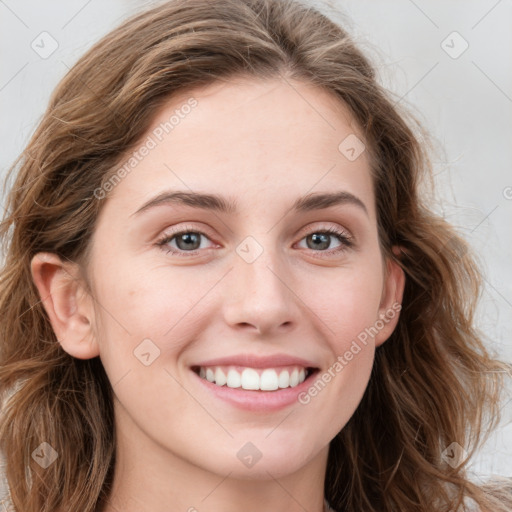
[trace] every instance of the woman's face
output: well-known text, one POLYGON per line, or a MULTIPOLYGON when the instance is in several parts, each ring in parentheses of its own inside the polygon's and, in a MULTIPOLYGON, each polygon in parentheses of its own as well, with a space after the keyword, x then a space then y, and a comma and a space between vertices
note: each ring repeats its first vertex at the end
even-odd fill
POLYGON ((345 107, 328 93, 299 82, 242 80, 187 92, 169 101, 159 112, 129 161, 106 199, 94 233, 88 273, 94 292, 94 344, 113 386, 119 442, 127 448, 158 453, 162 460, 180 460, 225 476, 252 478, 287 475, 314 461, 326 461, 328 444, 353 415, 368 383, 376 346, 388 337, 396 323, 404 276, 395 265, 386 265, 379 248, 375 203, 367 153, 362 144, 362 135, 345 107))

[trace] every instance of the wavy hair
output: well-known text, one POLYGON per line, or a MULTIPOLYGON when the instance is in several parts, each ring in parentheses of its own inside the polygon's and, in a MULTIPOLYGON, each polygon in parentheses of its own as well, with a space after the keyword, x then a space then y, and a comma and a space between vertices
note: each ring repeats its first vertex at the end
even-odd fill
POLYGON ((17 512, 98 511, 111 491, 116 456, 112 388, 99 359, 82 360, 71 357, 60 347, 31 277, 30 262, 35 253, 48 250, 67 260, 85 264, 98 215, 105 201, 96 200, 93 192, 108 181, 122 158, 142 138, 160 107, 176 93, 241 76, 303 81, 326 89, 347 105, 364 134, 371 161, 382 253, 398 262, 407 276, 399 324, 388 341, 377 349, 369 384, 354 415, 330 444, 324 495, 334 509, 352 512, 383 512, 400 511, 439 512, 467 510, 467 500, 473 500, 486 512, 512 510, 511 485, 476 484, 468 478, 467 462, 500 419, 500 397, 510 366, 493 358, 475 327, 473 317, 482 282, 476 258, 454 228, 430 210, 421 188, 431 175, 428 140, 421 127, 378 82, 375 69, 344 29, 316 8, 298 0, 172 0, 132 16, 100 40, 82 56, 54 90, 45 113, 24 151, 10 168, 5 183, 14 176, 0 230, 5 259, 0 275, 0 391, 1 397, 0 446, 6 458, 6 472, 12 505, 17 512), (30 455, 45 440, 60 454, 52 465, 43 470, 30 455), (468 459, 453 468, 442 452, 455 441, 468 452, 468 459), (402 248, 397 255, 392 250, 393 245, 402 248))

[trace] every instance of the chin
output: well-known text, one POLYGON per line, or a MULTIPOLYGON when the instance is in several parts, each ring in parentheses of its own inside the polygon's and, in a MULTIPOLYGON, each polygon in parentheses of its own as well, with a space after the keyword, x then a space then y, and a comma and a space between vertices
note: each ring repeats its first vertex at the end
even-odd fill
MULTIPOLYGON (((235 450, 228 449, 211 457, 207 470, 224 476, 228 474, 233 478, 244 480, 267 480, 272 477, 281 478, 296 472, 309 463, 320 453, 316 451, 308 451, 303 442, 297 442, 291 447, 289 443, 282 443, 280 439, 276 438, 273 443, 268 440, 264 443, 257 440, 240 443, 235 441, 236 446, 235 450)), ((261 439, 265 439, 262 434, 261 439)))

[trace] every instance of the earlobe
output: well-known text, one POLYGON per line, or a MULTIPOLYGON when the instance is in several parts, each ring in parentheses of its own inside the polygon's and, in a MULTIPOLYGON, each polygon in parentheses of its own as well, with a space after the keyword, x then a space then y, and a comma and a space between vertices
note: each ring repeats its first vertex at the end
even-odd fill
POLYGON ((42 302, 47 313, 56 336, 63 349, 72 356, 81 359, 89 359, 99 355, 99 348, 92 329, 92 323, 94 311, 89 297, 79 276, 77 263, 63 262, 56 254, 43 252, 35 255, 31 262, 31 271, 33 280, 38 290, 42 302))
MULTIPOLYGON (((385 342, 393 332, 397 325, 402 305, 403 294, 405 286, 405 274, 398 262, 388 257, 386 264, 386 273, 384 287, 381 302, 379 309, 379 326, 383 326, 375 337, 375 346, 379 346, 385 342)), ((393 247, 393 253, 397 256, 400 252, 400 247, 393 247)))

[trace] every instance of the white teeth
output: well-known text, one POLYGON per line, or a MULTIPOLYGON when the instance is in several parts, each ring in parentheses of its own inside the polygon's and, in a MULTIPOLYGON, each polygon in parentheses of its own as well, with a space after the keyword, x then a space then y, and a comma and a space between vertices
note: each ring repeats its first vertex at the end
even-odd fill
POLYGON ((296 369, 294 369, 291 374, 290 377, 290 387, 294 387, 298 385, 299 381, 299 377, 298 370, 296 369))
POLYGON ((278 381, 279 388, 285 388, 289 387, 289 382, 290 378, 289 377, 289 372, 286 370, 284 370, 280 373, 278 381))
POLYGON ((273 391, 290 387, 295 387, 306 379, 306 369, 302 367, 289 367, 288 369, 278 370, 271 368, 256 371, 258 370, 251 368, 244 368, 241 372, 234 368, 224 367, 200 367, 198 373, 200 377, 219 386, 226 386, 232 388, 241 388, 247 390, 252 390, 273 391))
POLYGON ((278 384, 278 377, 276 371, 271 369, 267 369, 262 372, 260 379, 260 389, 269 391, 278 389, 279 385, 278 384))
POLYGON ((249 368, 243 370, 241 377, 241 388, 248 390, 256 390, 260 389, 260 379, 258 374, 256 370, 249 368))
POLYGON ((226 384, 227 380, 226 376, 222 370, 221 368, 217 368, 215 372, 215 381, 217 385, 222 386, 225 384, 226 384))
POLYGON ((241 387, 241 378, 240 373, 233 369, 228 370, 227 381, 227 386, 233 388, 237 388, 241 387))

